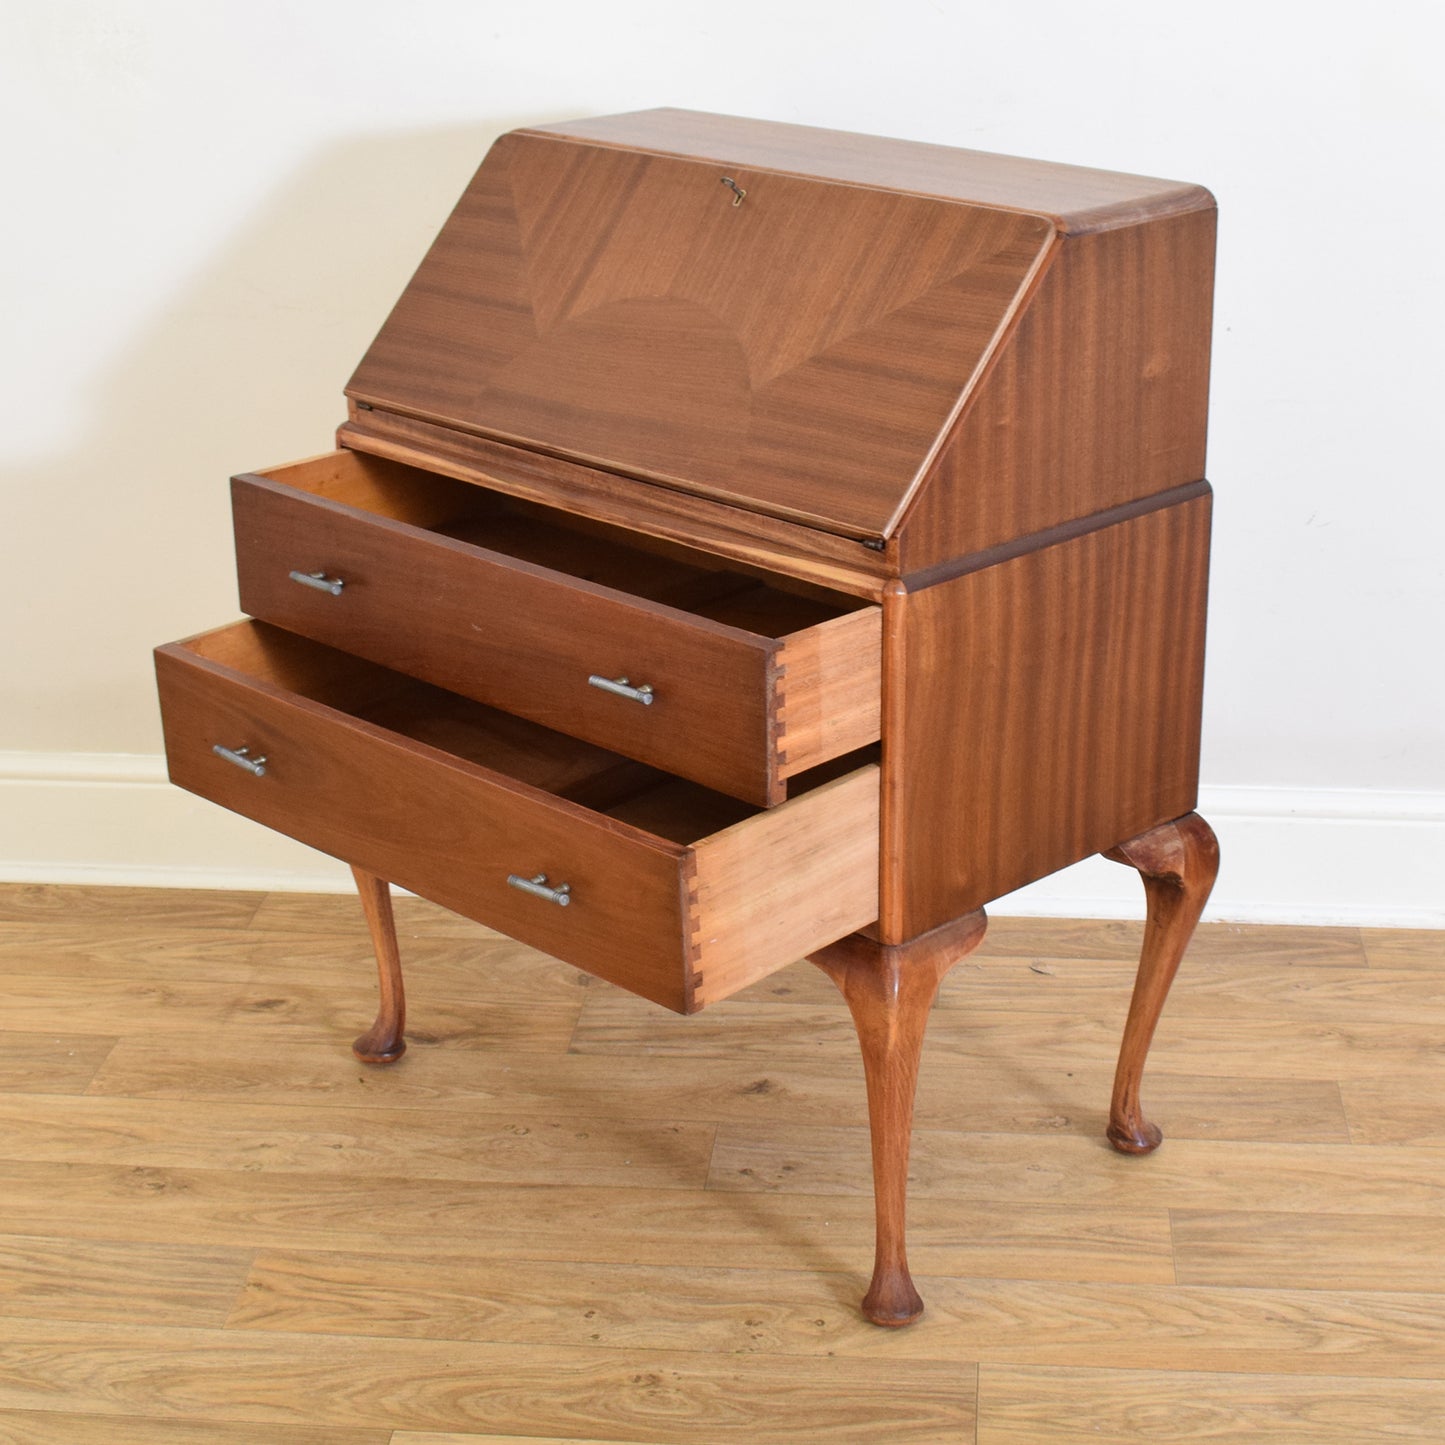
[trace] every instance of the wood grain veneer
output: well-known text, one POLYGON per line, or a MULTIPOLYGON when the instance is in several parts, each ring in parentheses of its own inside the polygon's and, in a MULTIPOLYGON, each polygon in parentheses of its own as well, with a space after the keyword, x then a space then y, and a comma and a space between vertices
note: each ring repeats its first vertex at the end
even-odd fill
POLYGON ((896 791, 883 847, 901 903, 895 924, 904 940, 1195 807, 1197 788, 1210 499, 1206 494, 909 594, 902 608, 901 734, 884 748, 885 797, 896 791))
POLYGON ((861 539, 886 536, 1055 235, 1049 219, 1025 213, 762 171, 737 174, 747 200, 735 205, 716 164, 571 143, 539 133, 511 133, 497 141, 346 388, 352 400, 626 473, 861 539))
POLYGON ((1203 209, 1124 229, 1067 239, 973 393, 899 532, 899 568, 910 574, 1140 498, 1146 498, 1204 478, 1215 229, 1214 209, 1203 209))
POLYGON ((777 657, 779 672, 778 739, 779 771, 786 778, 877 740, 880 734, 882 609, 867 607, 783 638, 777 657))
POLYGON ((696 1006, 725 997, 777 969, 776 958, 791 962, 819 945, 815 940, 839 938, 871 922, 878 912, 878 768, 868 765, 699 842, 694 849, 696 1006))

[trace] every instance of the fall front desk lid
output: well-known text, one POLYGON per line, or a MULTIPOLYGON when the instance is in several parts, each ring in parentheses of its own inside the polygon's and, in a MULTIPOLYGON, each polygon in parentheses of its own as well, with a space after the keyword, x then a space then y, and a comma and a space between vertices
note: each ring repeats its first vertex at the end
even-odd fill
POLYGON ((497 140, 358 368, 346 391, 354 401, 846 535, 880 538, 892 530, 1047 253, 1057 222, 1044 214, 714 158, 672 154, 562 132, 516 131, 497 140))

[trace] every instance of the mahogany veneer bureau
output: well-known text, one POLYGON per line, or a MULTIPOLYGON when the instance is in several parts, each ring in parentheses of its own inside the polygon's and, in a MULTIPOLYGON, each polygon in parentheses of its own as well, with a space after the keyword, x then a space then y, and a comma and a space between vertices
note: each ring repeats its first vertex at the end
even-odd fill
POLYGON ((873 1143, 879 1244, 864 1312, 877 1323, 904 1324, 922 1311, 904 1260, 904 1208, 913 1094, 925 1020, 944 972, 981 940, 986 902, 1100 850, 1142 872, 1149 917, 1107 1132, 1120 1150, 1148 1153, 1161 1138, 1139 1109, 1139 1074, 1168 986, 1212 884, 1218 849, 1196 806, 1210 493, 1203 477, 1215 214, 1210 193, 1190 185, 764 122, 662 110, 515 131, 498 139, 354 375, 335 453, 233 480, 242 623, 157 650, 157 670, 173 781, 352 864, 380 963, 381 1013, 355 1051, 376 1064, 402 1055, 404 1010, 389 880, 685 1014, 807 955, 839 983, 862 1040, 873 1143))

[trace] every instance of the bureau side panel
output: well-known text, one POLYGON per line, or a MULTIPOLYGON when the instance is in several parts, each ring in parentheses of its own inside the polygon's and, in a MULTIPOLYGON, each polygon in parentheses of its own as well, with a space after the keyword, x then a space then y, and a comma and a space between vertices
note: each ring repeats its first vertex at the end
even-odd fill
POLYGON ((1216 212, 1206 209, 1117 230, 1068 238, 958 422, 903 524, 899 544, 904 575, 1194 481, 1204 477, 1216 212))
POLYGON ((1193 810, 1197 794, 1210 503, 1206 494, 929 587, 906 598, 899 746, 884 752, 902 771, 886 781, 898 800, 888 817, 885 855, 898 858, 902 905, 894 931, 910 938, 1159 823, 1193 810))

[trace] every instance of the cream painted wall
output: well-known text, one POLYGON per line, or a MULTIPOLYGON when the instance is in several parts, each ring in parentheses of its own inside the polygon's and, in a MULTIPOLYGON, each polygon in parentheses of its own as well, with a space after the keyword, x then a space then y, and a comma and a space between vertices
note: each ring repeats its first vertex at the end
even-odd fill
MULTIPOLYGON (((349 371, 492 137, 517 124, 666 103, 834 126, 1204 181, 1222 206, 1211 471, 1218 495, 1206 730, 1205 782, 1244 810, 1286 819, 1348 797, 1348 816, 1402 824, 1399 842, 1350 835, 1381 872, 1439 849, 1445 818, 1445 601, 1438 350, 1442 317, 1439 25, 1433 5, 1117 4, 756 3, 466 3, 23 0, 0 9, 0 112, 6 138, 0 468, 0 784, 0 812, 20 821, 0 848, 0 874, 44 875, 54 843, 34 843, 35 787, 81 787, 82 775, 152 787, 160 738, 149 675, 148 647, 235 615, 225 479, 233 471, 326 449, 349 371), (78 758, 133 756, 118 770, 78 758)), ((176 847, 145 836, 173 826, 153 807, 117 834, 138 867, 176 847)), ((1395 902, 1402 917, 1445 908, 1428 871, 1395 902)), ((195 846, 222 869, 234 834, 218 829, 195 846)), ((1268 879, 1235 875, 1239 889, 1269 896, 1268 879)))

